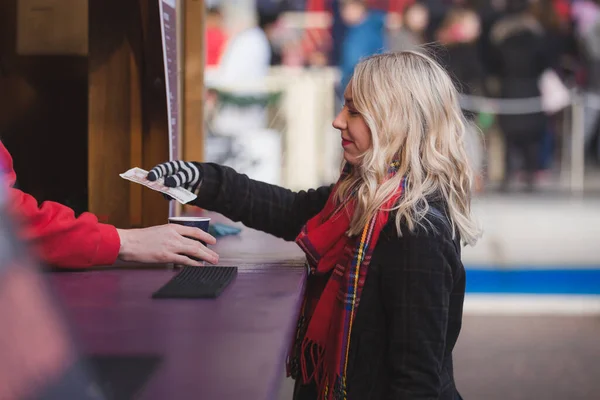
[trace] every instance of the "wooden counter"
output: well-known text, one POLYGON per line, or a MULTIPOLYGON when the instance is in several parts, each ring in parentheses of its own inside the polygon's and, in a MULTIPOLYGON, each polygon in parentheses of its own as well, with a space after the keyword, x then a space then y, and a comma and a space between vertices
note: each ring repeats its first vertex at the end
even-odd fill
POLYGON ((295 329, 306 276, 302 254, 296 245, 246 228, 240 235, 222 238, 216 248, 221 255, 221 265, 238 265, 238 276, 219 298, 212 300, 151 300, 151 294, 171 278, 177 272, 166 268, 136 269, 117 269, 54 273, 50 275, 52 286, 64 304, 85 352, 98 355, 156 354, 164 358, 161 364, 144 388, 141 399, 164 399, 275 400, 283 377, 285 359, 295 329))

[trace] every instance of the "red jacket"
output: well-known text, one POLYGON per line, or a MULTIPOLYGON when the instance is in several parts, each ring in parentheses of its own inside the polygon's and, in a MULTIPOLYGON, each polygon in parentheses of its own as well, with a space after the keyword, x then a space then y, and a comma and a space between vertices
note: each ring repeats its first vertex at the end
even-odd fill
POLYGON ((205 60, 207 66, 217 66, 219 63, 225 48, 228 39, 226 33, 222 29, 214 27, 207 27, 205 30, 205 39, 206 51, 205 60))
POLYGON ((20 237, 33 246, 44 261, 48 264, 63 267, 87 267, 97 265, 111 265, 116 261, 120 248, 120 239, 114 226, 99 223, 97 218, 92 213, 85 213, 76 219, 73 209, 54 202, 46 201, 39 206, 35 198, 19 190, 12 187, 16 180, 16 175, 13 169, 12 158, 6 149, 0 141, 0 184, 7 185, 9 198, 8 203, 9 211, 21 224, 20 237))

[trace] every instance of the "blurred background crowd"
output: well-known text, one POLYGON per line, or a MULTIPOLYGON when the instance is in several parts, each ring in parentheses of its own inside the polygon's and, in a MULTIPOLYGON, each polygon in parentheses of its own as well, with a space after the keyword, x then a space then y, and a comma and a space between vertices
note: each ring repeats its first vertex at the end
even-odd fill
MULTIPOLYGON (((257 82, 267 81, 278 71, 299 71, 317 76, 319 70, 331 70, 332 92, 322 93, 321 97, 333 96, 332 117, 341 105, 341 95, 355 64, 363 57, 386 50, 414 50, 431 52, 449 71, 463 95, 465 114, 479 127, 467 139, 478 174, 477 189, 481 191, 488 187, 507 192, 517 185, 528 191, 557 186, 572 167, 572 157, 584 158, 587 176, 594 175, 600 159, 600 142, 598 138, 599 103, 596 97, 600 89, 600 2, 589 0, 239 0, 214 0, 209 2, 206 23, 206 56, 207 86, 216 89, 230 87, 229 97, 222 92, 210 98, 215 104, 227 102, 248 105, 238 96, 251 94, 249 84, 259 91, 257 82), (583 152, 573 153, 573 112, 571 98, 573 93, 586 93, 582 122, 575 125, 583 142, 583 152)), ((239 136, 234 126, 223 127, 210 117, 209 132, 219 136, 239 136)), ((294 185, 279 176, 266 176, 267 180, 294 185)), ((262 105, 269 104, 269 97, 259 96, 262 105)), ((283 108, 282 101, 270 103, 283 108)), ((274 127, 267 116, 267 127, 274 127)), ((585 187, 593 191, 593 183, 585 187)), ((210 146, 206 157, 211 159, 210 146)))

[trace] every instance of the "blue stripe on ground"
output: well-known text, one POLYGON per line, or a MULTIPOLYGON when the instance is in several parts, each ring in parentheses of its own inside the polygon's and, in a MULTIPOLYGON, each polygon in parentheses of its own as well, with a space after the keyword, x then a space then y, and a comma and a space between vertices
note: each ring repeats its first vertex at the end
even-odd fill
POLYGON ((559 269, 554 267, 545 269, 538 267, 532 269, 511 267, 511 269, 487 269, 467 267, 467 293, 500 293, 523 294, 561 294, 584 295, 600 295, 600 269, 585 269, 569 268, 559 269))

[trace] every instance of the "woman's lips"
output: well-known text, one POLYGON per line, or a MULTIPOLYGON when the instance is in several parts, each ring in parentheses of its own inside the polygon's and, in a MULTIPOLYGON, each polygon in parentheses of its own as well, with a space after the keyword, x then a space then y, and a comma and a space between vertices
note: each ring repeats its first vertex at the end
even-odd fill
POLYGON ((353 143, 353 142, 342 138, 342 146, 345 147, 353 143))

